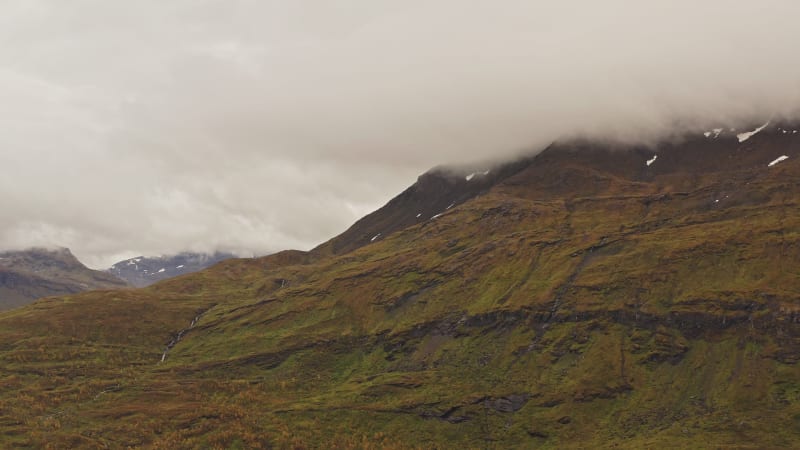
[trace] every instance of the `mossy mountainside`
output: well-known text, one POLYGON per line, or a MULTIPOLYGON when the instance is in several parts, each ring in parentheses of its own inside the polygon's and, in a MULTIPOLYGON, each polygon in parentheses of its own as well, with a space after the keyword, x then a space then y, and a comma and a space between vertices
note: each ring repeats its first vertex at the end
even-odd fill
MULTIPOLYGON (((800 139, 773 128, 742 143, 729 136, 618 152, 586 144, 554 147, 438 217, 408 226, 351 251, 284 252, 264 258, 226 261, 209 269, 138 290, 96 292, 50 299, 0 315, 0 426, 4 447, 119 448, 781 448, 800 443, 800 214, 799 209, 800 139), (767 164, 782 154, 790 158, 770 168, 767 164), (166 343, 173 344, 161 363, 166 343), (646 165, 657 150, 657 162, 646 165)), ((373 236, 382 230, 364 229, 360 233, 373 236)))

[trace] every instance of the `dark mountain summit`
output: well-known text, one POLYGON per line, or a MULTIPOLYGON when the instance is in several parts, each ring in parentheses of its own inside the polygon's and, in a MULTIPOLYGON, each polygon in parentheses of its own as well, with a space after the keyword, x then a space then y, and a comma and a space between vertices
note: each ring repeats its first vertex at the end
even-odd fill
POLYGON ((235 257, 233 254, 218 252, 211 254, 184 252, 176 255, 153 257, 136 257, 116 263, 107 271, 136 287, 145 287, 160 281, 177 276, 202 270, 221 261, 235 257))
POLYGON ((118 278, 106 273, 89 269, 85 266, 66 248, 56 249, 31 249, 23 251, 0 252, 0 309, 8 309, 25 304, 42 297, 68 294, 97 289, 112 289, 125 287, 126 283, 118 278))
POLYGON ((534 157, 474 174, 450 170, 432 170, 396 198, 312 252, 287 251, 261 258, 227 260, 205 270, 140 290, 88 293, 47 300, 0 316, 0 373, 8 382, 1 394, 0 430, 9 446, 223 448, 792 448, 800 439, 800 273, 800 126, 757 124, 747 130, 711 129, 679 141, 644 147, 582 141, 558 142, 534 157))
POLYGON ((486 192, 499 181, 521 170, 529 164, 530 160, 523 160, 495 167, 486 167, 479 170, 452 169, 445 167, 434 168, 419 177, 417 182, 389 202, 382 208, 362 218, 343 233, 312 250, 312 254, 340 254, 349 252, 364 245, 380 240, 395 232, 437 217, 450 209, 486 192))
MULTIPOLYGON (((800 145, 800 124, 770 124, 754 134, 729 128, 718 128, 653 147, 576 140, 555 143, 536 156, 477 170, 452 169, 444 167, 435 168, 420 176, 416 183, 391 200, 383 207, 359 220, 346 231, 314 249, 311 253, 321 255, 345 253, 385 238, 395 232, 440 216, 450 209, 487 192, 496 185, 515 190, 515 194, 540 198, 575 197, 598 194, 604 190, 626 189, 632 192, 638 189, 652 190, 653 184, 675 183, 669 186, 654 186, 659 189, 690 188, 703 179, 719 173, 739 173, 750 168, 767 168, 782 162, 791 155, 796 159, 800 145)), ((739 182, 732 178, 727 184, 739 182)))

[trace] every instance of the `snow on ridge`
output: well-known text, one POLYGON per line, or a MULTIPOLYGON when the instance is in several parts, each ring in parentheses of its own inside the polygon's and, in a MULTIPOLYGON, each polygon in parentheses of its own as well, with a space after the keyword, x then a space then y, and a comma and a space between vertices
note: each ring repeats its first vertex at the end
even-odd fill
POLYGON ((789 158, 788 157, 787 155, 782 155, 774 160, 768 164, 768 167, 771 167, 789 158))
POLYGON ((479 171, 471 173, 465 176, 466 181, 468 181, 472 180, 475 176, 479 174, 485 176, 486 176, 490 173, 491 169, 488 169, 484 171, 479 171))
POLYGON ((653 158, 646 161, 646 165, 649 166, 655 162, 657 158, 657 155, 655 155, 652 157, 653 158))
POLYGON ((737 134, 737 137, 740 143, 741 143, 747 140, 754 135, 758 133, 764 129, 768 126, 770 122, 768 120, 766 123, 752 131, 748 132, 742 133, 737 134))

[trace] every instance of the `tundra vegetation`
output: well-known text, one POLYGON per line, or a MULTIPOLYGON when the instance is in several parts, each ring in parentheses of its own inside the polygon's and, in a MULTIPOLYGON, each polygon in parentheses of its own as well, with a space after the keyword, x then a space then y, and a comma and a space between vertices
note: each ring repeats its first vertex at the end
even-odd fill
POLYGON ((310 252, 286 251, 262 258, 227 260, 204 271, 168 280, 141 290, 100 291, 46 299, 0 315, 0 430, 5 447, 174 448, 779 448, 800 443, 800 208, 800 160, 793 137, 767 130, 740 144, 731 137, 703 137, 676 144, 616 151, 589 143, 556 146, 486 182, 486 186, 447 210, 421 212, 407 203, 465 189, 479 180, 442 172, 427 175, 444 181, 433 192, 420 188, 403 194, 412 200, 391 202, 348 232, 310 252), (401 216, 411 221, 395 230, 387 218, 401 216), (790 158, 769 168, 768 163, 784 153, 790 158))

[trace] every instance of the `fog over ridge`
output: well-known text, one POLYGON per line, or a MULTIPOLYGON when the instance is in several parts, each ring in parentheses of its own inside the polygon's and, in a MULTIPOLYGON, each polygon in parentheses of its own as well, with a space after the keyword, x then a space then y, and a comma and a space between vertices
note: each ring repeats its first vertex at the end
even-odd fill
POLYGON ((647 143, 722 123, 738 127, 772 119, 799 117, 800 63, 793 57, 800 33, 794 22, 800 15, 800 3, 786 0, 741 3, 715 0, 700 2, 561 1, 434 1, 204 0, 113 2, 98 0, 10 0, 0 5, 0 205, 0 250, 37 246, 66 246, 90 267, 105 267, 122 258, 183 251, 234 251, 245 255, 289 248, 308 249, 338 233, 400 191, 433 165, 504 159, 541 148, 560 138, 575 136, 647 143))

